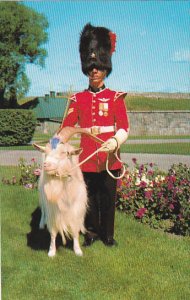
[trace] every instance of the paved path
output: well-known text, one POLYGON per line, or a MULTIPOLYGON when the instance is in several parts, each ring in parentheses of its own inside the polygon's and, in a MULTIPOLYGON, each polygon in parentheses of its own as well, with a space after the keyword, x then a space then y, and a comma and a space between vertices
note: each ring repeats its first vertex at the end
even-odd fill
MULTIPOLYGON (((175 163, 181 163, 185 164, 190 167, 190 157, 186 155, 161 154, 142 154, 122 153, 121 156, 122 160, 128 164, 130 168, 134 165, 132 161, 133 158, 136 158, 139 164, 150 163, 154 163, 162 170, 166 171, 175 163)), ((41 153, 36 150, 31 151, 23 150, 0 150, 0 165, 18 165, 19 158, 24 157, 27 162, 31 162, 34 157, 38 163, 41 164, 41 153)), ((174 143, 190 143, 190 139, 148 139, 144 140, 128 140, 127 143, 130 144, 147 144, 174 143)), ((79 142, 73 139, 72 144, 78 143, 79 142)))
POLYGON ((126 143, 127 144, 155 144, 172 143, 190 143, 190 139, 147 139, 143 140, 145 139, 137 140, 133 139, 133 140, 128 139, 126 143))
MULTIPOLYGON (((131 168, 133 165, 132 158, 136 158, 138 163, 140 164, 149 163, 156 163, 160 170, 166 171, 170 168, 172 164, 177 163, 175 164, 181 163, 185 164, 190 167, 190 157, 185 155, 181 155, 159 154, 140 154, 122 153, 121 156, 122 160, 125 161, 131 168)), ((6 150, 8 151, 1 150, 0 153, 0 165, 18 165, 19 158, 21 157, 26 158, 27 162, 31 162, 31 159, 34 158, 36 159, 38 163, 41 163, 41 153, 37 151, 33 150, 34 151, 20 150, 6 150)))

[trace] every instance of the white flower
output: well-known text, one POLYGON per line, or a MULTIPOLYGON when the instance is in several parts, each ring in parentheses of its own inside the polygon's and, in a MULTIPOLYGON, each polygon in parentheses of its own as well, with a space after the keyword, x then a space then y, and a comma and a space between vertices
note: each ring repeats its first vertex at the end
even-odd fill
POLYGON ((139 179, 141 178, 137 178, 135 184, 136 186, 140 185, 141 180, 139 179))
POLYGON ((165 177, 160 175, 159 175, 155 177, 155 182, 160 182, 165 180, 165 177))

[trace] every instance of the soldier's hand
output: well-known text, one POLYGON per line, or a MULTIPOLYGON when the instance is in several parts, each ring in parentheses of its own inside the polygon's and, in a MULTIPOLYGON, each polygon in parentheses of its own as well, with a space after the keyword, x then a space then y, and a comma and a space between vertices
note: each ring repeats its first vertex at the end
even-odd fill
POLYGON ((102 144, 103 149, 101 150, 104 152, 113 152, 118 148, 118 144, 116 138, 113 137, 107 140, 107 141, 102 144))

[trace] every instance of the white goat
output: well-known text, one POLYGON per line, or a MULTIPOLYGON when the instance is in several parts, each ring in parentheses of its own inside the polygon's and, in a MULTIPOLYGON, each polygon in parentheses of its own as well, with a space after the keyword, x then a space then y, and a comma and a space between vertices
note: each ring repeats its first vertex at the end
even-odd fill
POLYGON ((46 147, 35 145, 37 149, 45 152, 43 167, 39 182, 40 203, 42 214, 40 224, 40 228, 44 228, 46 223, 51 236, 50 248, 49 249, 48 256, 53 257, 56 252, 56 243, 55 243, 58 232, 61 234, 63 243, 64 245, 66 242, 65 235, 73 238, 73 249, 76 255, 82 256, 83 254, 79 242, 79 232, 85 233, 84 222, 87 206, 87 192, 82 173, 79 167, 75 167, 78 163, 78 155, 80 149, 76 149, 68 143, 63 144, 59 143, 55 149, 51 148, 50 144, 47 144, 46 147))

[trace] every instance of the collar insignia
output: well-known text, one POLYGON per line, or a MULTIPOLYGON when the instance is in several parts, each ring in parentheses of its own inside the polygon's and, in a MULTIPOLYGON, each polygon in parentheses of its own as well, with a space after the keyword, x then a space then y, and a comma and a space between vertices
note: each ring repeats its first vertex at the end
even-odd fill
POLYGON ((103 102, 106 102, 110 100, 110 98, 99 98, 97 99, 103 102))

